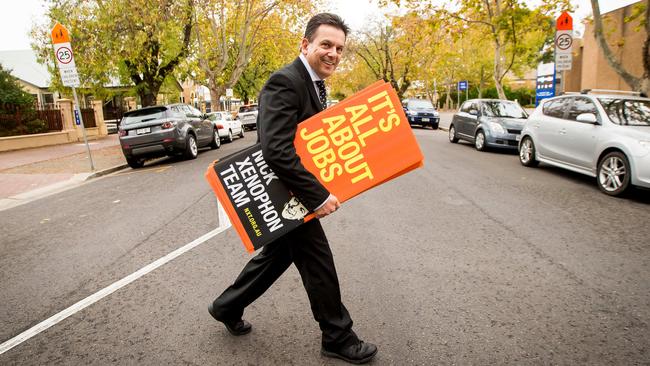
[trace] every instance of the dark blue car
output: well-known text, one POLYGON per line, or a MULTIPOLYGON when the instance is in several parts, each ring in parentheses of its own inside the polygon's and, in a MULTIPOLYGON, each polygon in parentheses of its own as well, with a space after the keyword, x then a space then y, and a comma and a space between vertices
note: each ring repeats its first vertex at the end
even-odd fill
POLYGON ((405 113, 410 125, 418 125, 423 127, 430 126, 434 129, 437 129, 439 125, 439 114, 435 109, 432 103, 429 100, 409 98, 402 101, 403 106, 405 113))

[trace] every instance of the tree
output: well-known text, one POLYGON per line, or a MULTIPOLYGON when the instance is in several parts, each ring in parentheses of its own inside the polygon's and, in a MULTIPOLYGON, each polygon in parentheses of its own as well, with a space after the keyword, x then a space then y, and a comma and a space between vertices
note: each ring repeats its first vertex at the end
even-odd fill
POLYGON ((25 91, 14 76, 0 64, 0 114, 3 115, 0 119, 0 136, 14 135, 18 135, 26 133, 38 133, 47 131, 47 127, 45 123, 37 118, 34 108, 35 98, 25 91))
MULTIPOLYGON (((256 67, 245 74, 246 80, 236 88, 250 97, 251 88, 257 88, 261 76, 268 76, 267 72, 270 65, 277 66, 276 60, 284 59, 277 48, 269 54, 261 54, 261 48, 269 48, 269 42, 283 43, 287 39, 297 42, 296 33, 292 31, 311 5, 308 1, 302 0, 279 1, 275 0, 240 0, 236 1, 204 0, 197 14, 196 30, 198 47, 197 59, 200 79, 206 81, 213 103, 217 103, 227 88, 233 88, 247 69, 253 57, 257 57, 256 67), (259 59, 260 56, 269 58, 269 60, 259 59)), ((295 51, 291 54, 295 58, 295 51)))
POLYGON ((534 63, 552 31, 550 14, 559 7, 568 7, 568 0, 555 0, 547 1, 541 6, 534 10, 530 10, 519 0, 459 0, 460 9, 456 12, 452 12, 442 9, 435 9, 451 17, 463 21, 471 27, 479 27, 490 36, 493 47, 493 68, 492 75, 499 97, 505 99, 506 95, 503 89, 503 80, 509 71, 519 63, 534 63))
POLYGON ((593 15, 594 29, 594 33, 596 40, 602 51, 608 63, 616 72, 633 90, 642 92, 647 95, 650 91, 650 22, 648 21, 650 16, 650 7, 647 3, 637 6, 635 13, 629 20, 641 18, 641 25, 645 28, 646 36, 642 50, 643 75, 639 77, 634 75, 627 71, 617 59, 609 46, 603 32, 603 24, 601 15, 599 5, 597 0, 591 0, 593 15))
POLYGON ((427 53, 431 43, 427 30, 430 26, 427 21, 414 12, 410 12, 403 16, 396 16, 391 19, 391 24, 387 25, 378 24, 374 29, 365 30, 349 47, 371 72, 375 79, 382 79, 391 83, 401 99, 424 65, 423 55, 427 53))
MULTIPOLYGON (((165 80, 173 76, 173 72, 187 56, 191 40, 193 0, 174 1, 158 0, 54 0, 48 14, 52 22, 57 21, 63 24, 70 30, 77 68, 83 85, 96 92, 119 77, 122 82, 130 81, 134 86, 143 106, 154 105, 159 91, 165 80)), ((49 64, 56 89, 63 89, 59 83, 58 72, 54 66, 53 54, 49 38, 49 29, 45 27, 38 30, 37 42, 34 46, 41 59, 49 64)))

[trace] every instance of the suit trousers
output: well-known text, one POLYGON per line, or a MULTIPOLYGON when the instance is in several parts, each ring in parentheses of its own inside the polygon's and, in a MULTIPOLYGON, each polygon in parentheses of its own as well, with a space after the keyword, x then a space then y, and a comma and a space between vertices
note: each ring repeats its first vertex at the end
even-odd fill
POLYGON ((309 299, 313 315, 322 332, 322 345, 331 350, 355 343, 359 340, 351 328, 353 323, 347 310, 341 301, 340 289, 332 254, 326 236, 318 219, 312 219, 275 241, 264 246, 261 252, 248 262, 233 284, 224 291, 213 303, 214 312, 218 320, 233 320, 241 318, 245 308, 265 292, 293 262, 298 270, 309 299))

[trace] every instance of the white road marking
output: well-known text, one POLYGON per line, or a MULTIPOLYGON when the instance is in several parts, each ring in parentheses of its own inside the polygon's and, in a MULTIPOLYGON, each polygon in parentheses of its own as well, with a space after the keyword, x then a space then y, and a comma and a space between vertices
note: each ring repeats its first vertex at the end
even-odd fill
POLYGON ((78 312, 145 275, 167 263, 231 227, 231 224, 225 212, 218 202, 218 214, 220 226, 178 249, 155 261, 124 278, 108 286, 34 326, 0 345, 0 355, 25 341, 72 315, 78 312))

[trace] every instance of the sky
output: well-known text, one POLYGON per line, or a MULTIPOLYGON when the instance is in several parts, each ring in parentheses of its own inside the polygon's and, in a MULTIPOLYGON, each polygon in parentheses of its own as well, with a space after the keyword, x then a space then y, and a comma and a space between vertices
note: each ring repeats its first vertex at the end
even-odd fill
MULTIPOLYGON (((9 50, 30 49, 30 43, 29 32, 34 22, 43 23, 46 9, 45 0, 1 0, 3 8, 0 14, 0 51, 9 50)), ((320 10, 338 13, 354 31, 360 30, 366 22, 381 18, 381 11, 374 0, 327 0, 325 7, 320 10)), ((573 14, 575 26, 580 19, 591 14, 590 0, 571 0, 577 7, 577 11, 573 14)), ((602 13, 639 1, 640 0, 599 0, 602 13)), ((538 3, 544 0, 528 0, 530 4, 538 3)))

